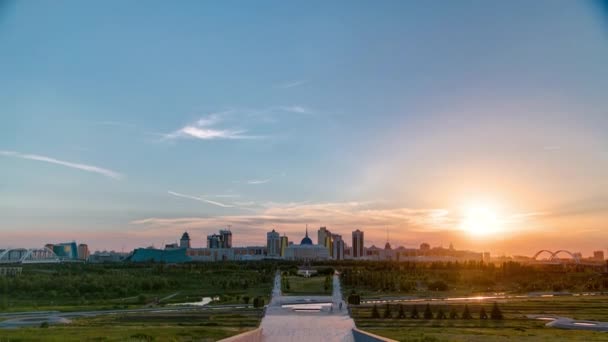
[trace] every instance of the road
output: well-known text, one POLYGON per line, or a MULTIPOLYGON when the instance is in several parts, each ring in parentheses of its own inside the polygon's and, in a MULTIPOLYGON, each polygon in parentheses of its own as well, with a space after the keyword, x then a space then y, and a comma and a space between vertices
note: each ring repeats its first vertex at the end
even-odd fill
POLYGON ((262 340, 272 342, 278 341, 293 342, 327 341, 346 342, 354 341, 352 330, 355 326, 354 321, 350 317, 342 298, 339 277, 336 273, 333 277, 333 289, 332 296, 283 296, 281 292, 281 279, 279 273, 275 277, 275 287, 272 293, 272 298, 261 323, 262 331, 262 340), (320 308, 318 310, 303 312, 297 308, 320 308))

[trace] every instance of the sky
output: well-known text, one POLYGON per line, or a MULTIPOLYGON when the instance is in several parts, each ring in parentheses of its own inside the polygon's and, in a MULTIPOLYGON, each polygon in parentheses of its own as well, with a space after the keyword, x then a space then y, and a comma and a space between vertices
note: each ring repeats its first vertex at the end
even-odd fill
POLYGON ((608 13, 598 2, 574 1, 289 1, 36 1, 0 1, 0 247, 38 247, 50 242, 73 241, 88 243, 91 250, 125 250, 173 242, 187 229, 196 247, 205 246, 205 236, 230 225, 235 245, 264 245, 266 232, 275 229, 298 243, 308 225, 314 239, 319 225, 341 235, 349 245, 353 229, 365 230, 366 245, 383 246, 388 238, 393 246, 417 247, 420 243, 504 254, 532 255, 539 249, 567 249, 588 255, 595 250, 608 248, 608 13))

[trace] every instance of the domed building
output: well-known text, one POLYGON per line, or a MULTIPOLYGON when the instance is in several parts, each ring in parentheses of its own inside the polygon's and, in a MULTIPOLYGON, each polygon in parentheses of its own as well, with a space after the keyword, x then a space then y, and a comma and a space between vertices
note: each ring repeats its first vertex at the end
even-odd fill
POLYGON ((315 245, 312 241, 308 235, 308 229, 306 229, 305 237, 301 241, 299 245, 294 244, 290 245, 286 248, 285 255, 285 259, 290 260, 325 260, 329 259, 329 251, 325 246, 321 245, 315 245))

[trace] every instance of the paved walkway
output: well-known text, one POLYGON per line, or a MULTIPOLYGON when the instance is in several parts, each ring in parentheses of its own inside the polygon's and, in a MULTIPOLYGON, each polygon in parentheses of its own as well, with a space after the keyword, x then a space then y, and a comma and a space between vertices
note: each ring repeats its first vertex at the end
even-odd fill
POLYGON ((338 275, 333 275, 333 291, 332 296, 283 296, 281 292, 281 278, 279 273, 275 277, 275 285, 272 293, 273 295, 261 324, 263 337, 262 341, 281 341, 290 342, 303 341, 307 342, 320 341, 353 342, 352 330, 355 326, 354 322, 350 317, 342 297, 338 275), (293 307, 283 307, 291 304, 304 304, 310 306, 320 306, 322 310, 309 312, 294 311, 293 307), (343 304, 340 310, 340 303, 343 304))

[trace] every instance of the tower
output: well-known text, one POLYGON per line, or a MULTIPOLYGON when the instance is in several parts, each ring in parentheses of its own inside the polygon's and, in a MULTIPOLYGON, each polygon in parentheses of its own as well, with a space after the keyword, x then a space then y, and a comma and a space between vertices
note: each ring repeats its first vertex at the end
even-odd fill
POLYGON ((184 232, 180 240, 180 248, 191 248, 190 239, 188 232, 184 232))

